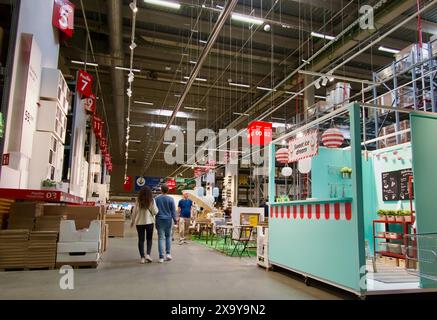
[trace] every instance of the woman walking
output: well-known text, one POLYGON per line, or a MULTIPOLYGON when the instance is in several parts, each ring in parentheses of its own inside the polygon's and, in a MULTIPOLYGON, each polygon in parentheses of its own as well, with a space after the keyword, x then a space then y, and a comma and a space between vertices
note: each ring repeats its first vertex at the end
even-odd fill
POLYGON ((144 186, 139 192, 133 212, 131 226, 132 227, 136 225, 138 236, 138 247, 141 258, 141 262, 143 265, 146 261, 148 262, 152 262, 151 253, 152 246, 155 217, 158 213, 158 209, 154 200, 153 195, 151 190, 148 186, 144 186), (145 255, 144 248, 145 236, 146 234, 147 246, 147 255, 145 255))

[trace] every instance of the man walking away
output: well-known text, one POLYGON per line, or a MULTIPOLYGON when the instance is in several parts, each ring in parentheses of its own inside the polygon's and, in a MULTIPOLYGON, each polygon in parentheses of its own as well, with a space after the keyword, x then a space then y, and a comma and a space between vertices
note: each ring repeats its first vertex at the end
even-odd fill
POLYGON ((159 239, 158 243, 159 257, 159 262, 162 263, 164 262, 164 242, 165 246, 166 253, 165 257, 167 261, 172 260, 171 252, 172 230, 172 219, 176 225, 177 220, 175 204, 173 198, 167 195, 169 190, 168 186, 164 184, 161 188, 161 195, 156 198, 156 204, 158 208, 158 213, 156 217, 156 225, 159 239))
POLYGON ((193 202, 189 199, 188 198, 188 193, 184 191, 183 195, 183 199, 180 200, 178 204, 179 222, 179 233, 180 237, 179 244, 187 243, 185 239, 186 232, 188 235, 189 229, 193 202))

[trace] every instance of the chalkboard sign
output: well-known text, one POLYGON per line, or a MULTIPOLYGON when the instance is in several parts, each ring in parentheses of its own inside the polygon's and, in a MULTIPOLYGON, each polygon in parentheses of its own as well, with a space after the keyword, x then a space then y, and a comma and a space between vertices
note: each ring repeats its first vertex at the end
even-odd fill
POLYGON ((406 169, 404 170, 400 170, 399 173, 400 177, 399 192, 399 199, 402 200, 408 200, 410 199, 409 192, 409 186, 408 181, 409 183, 409 177, 413 177, 413 173, 412 169, 406 169))
POLYGON ((388 172, 382 173, 382 191, 383 201, 394 201, 399 200, 399 184, 400 180, 399 171, 391 171, 393 172, 388 172))
POLYGON ((409 200, 409 193, 408 186, 409 176, 413 177, 413 172, 411 168, 395 171, 382 173, 382 193, 383 201, 388 201, 409 200))

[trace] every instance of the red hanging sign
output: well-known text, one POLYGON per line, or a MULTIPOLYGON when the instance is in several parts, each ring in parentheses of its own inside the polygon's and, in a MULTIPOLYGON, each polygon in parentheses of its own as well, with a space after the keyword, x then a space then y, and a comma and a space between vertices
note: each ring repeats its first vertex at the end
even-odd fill
POLYGON ((170 191, 174 190, 175 188, 176 190, 176 180, 174 179, 168 179, 166 182, 167 185, 170 191))
POLYGON ((66 36, 70 39, 73 35, 74 27, 74 15, 75 5, 70 2, 71 1, 65 0, 55 0, 54 2, 52 20, 52 24, 62 32, 66 36))
POLYGON ((86 97, 90 97, 92 93, 93 80, 93 76, 86 72, 82 70, 79 70, 77 80, 76 87, 79 93, 86 97))
POLYGON ((10 154, 3 154, 2 161, 2 165, 4 166, 8 166, 10 161, 10 154))
POLYGON ((104 150, 105 152, 105 156, 107 152, 106 153, 107 149, 107 139, 104 137, 102 137, 99 142, 100 149, 102 150, 102 154, 104 150))
POLYGON ((247 140, 250 145, 258 145, 262 146, 268 144, 272 141, 272 123, 257 121, 253 121, 255 122, 250 123, 248 127, 247 128, 247 140))
POLYGON ((112 172, 113 170, 112 163, 110 163, 107 167, 108 172, 112 172))
POLYGON ((95 134, 98 139, 101 139, 103 132, 103 124, 102 120, 98 117, 97 116, 93 116, 93 130, 95 134))
POLYGON ((91 94, 90 96, 84 99, 83 100, 84 107, 86 111, 92 114, 95 114, 96 102, 96 98, 95 94, 91 94))
POLYGON ((132 180, 133 182, 132 176, 127 176, 125 182, 124 180, 123 189, 126 191, 131 191, 132 189, 132 180))

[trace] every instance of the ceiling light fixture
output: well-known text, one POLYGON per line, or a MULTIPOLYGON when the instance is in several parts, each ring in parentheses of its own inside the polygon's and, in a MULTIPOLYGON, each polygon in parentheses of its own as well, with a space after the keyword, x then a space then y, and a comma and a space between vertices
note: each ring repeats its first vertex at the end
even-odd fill
POLYGON ((321 87, 320 83, 320 79, 321 78, 317 79, 315 83, 314 84, 314 85, 316 89, 320 89, 321 87))
POLYGON ((195 61, 190 60, 189 63, 194 65, 198 63, 195 61))
POLYGON ((232 13, 231 18, 232 19, 238 21, 249 23, 257 25, 260 25, 264 23, 264 20, 257 18, 249 16, 236 13, 232 13))
POLYGON ((145 102, 141 101, 134 101, 135 104, 149 105, 153 105, 155 104, 151 102, 147 102, 143 101, 145 102))
POLYGON ((328 35, 323 34, 316 32, 311 32, 311 36, 320 38, 330 40, 334 40, 335 38, 335 37, 328 35))
POLYGON ((229 82, 229 85, 232 86, 247 88, 250 88, 250 85, 237 83, 229 82))
POLYGON ((145 3, 155 5, 161 6, 173 9, 180 9, 181 5, 179 3, 175 2, 166 1, 160 0, 144 0, 145 3))
POLYGON ((400 50, 390 48, 382 46, 381 46, 377 49, 380 51, 396 54, 400 52, 400 50))
POLYGON ((326 86, 329 80, 328 77, 324 77, 326 78, 323 78, 322 82, 322 86, 326 86))
POLYGON ((216 5, 216 9, 217 8, 221 10, 225 9, 224 8, 224 7, 220 5, 216 5))
POLYGON ((206 108, 190 107, 185 107, 183 108, 189 110, 202 111, 206 111, 206 108))
POLYGON ((206 44, 208 42, 204 40, 199 40, 200 43, 206 44))
MULTIPOLYGON (((115 69, 120 70, 126 71, 130 71, 130 68, 123 67, 117 66, 116 65, 115 69)), ((134 72, 140 73, 142 71, 139 69, 132 69, 133 73, 134 72)))
MULTIPOLYGON (((71 60, 71 63, 76 64, 85 65, 85 62, 81 61, 73 60, 71 60)), ((98 66, 98 64, 92 63, 88 63, 87 61, 86 65, 89 66, 99 67, 98 66)))
POLYGON ((250 116, 250 114, 244 113, 235 112, 232 114, 236 115, 243 116, 250 116))
MULTIPOLYGON (((207 79, 205 78, 198 77, 196 78, 195 79, 195 80, 205 82, 207 82, 207 79)), ((184 76, 184 79, 188 80, 190 78, 188 76, 184 76)))
POLYGON ((137 46, 135 42, 132 42, 130 46, 128 47, 132 50, 134 50, 137 46))
POLYGON ((137 13, 138 12, 138 8, 134 2, 131 2, 129 5, 129 6, 134 13, 137 13))
POLYGON ((263 87, 257 87, 257 89, 267 91, 277 91, 272 89, 271 88, 263 87))

